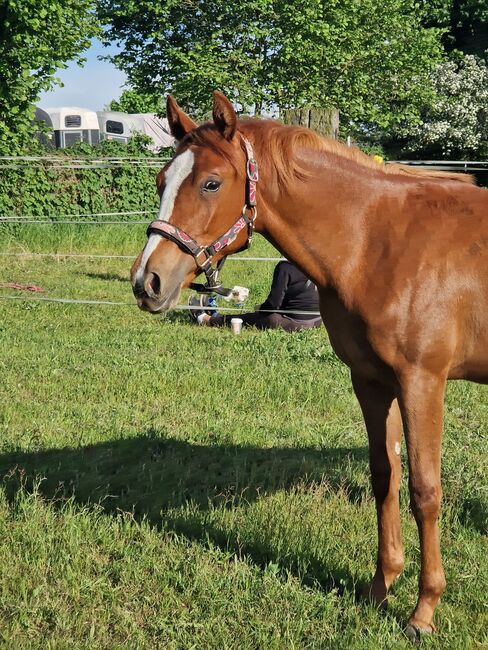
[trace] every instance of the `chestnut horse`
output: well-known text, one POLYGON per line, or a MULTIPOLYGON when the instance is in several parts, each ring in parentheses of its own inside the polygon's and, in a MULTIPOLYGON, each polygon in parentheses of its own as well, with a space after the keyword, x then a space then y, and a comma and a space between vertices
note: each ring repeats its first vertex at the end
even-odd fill
POLYGON ((391 584, 404 568, 399 512, 400 444, 403 429, 407 446, 411 505, 420 536, 421 561, 418 601, 407 626, 408 637, 418 639, 421 631, 434 631, 433 614, 446 584, 441 561, 438 524, 441 497, 440 462, 444 394, 447 379, 465 379, 488 384, 488 191, 475 187, 469 176, 412 169, 398 165, 381 165, 359 151, 319 137, 307 129, 284 125, 272 120, 238 119, 230 101, 218 92, 214 93, 213 122, 197 126, 180 108, 173 98, 168 96, 167 113, 171 130, 179 144, 173 158, 156 177, 161 203, 159 218, 149 227, 149 240, 131 269, 133 291, 142 310, 161 312, 176 306, 181 291, 203 270, 210 279, 210 263, 242 248, 254 227, 318 285, 322 316, 335 352, 350 369, 354 391, 361 406, 369 438, 371 476, 378 517, 378 550, 376 571, 366 592, 375 603, 382 603, 391 584))

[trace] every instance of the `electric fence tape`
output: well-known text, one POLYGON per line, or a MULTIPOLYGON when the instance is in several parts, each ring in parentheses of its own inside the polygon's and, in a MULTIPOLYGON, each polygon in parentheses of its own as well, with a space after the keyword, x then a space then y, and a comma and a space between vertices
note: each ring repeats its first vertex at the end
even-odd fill
MULTIPOLYGON (((0 257, 21 257, 25 258, 32 257, 69 258, 108 259, 114 259, 133 260, 137 258, 137 253, 130 255, 107 255, 99 254, 55 253, 22 252, 19 253, 0 252, 0 257)), ((260 261, 273 262, 286 261, 286 258, 270 257, 255 257, 235 256, 233 257, 228 257, 227 260, 232 262, 241 261, 260 261)))
MULTIPOLYGON (((31 297, 27 298, 23 296, 12 296, 0 294, 0 300, 12 300, 28 302, 44 302, 66 304, 96 305, 125 306, 136 307, 136 302, 127 302, 105 301, 94 300, 76 299, 41 297, 31 297)), ((262 313, 278 313, 287 314, 291 313, 299 315, 320 316, 320 312, 294 310, 291 312, 288 310, 258 310, 262 313)), ((172 310, 189 311, 205 311, 206 308, 201 306, 177 305, 172 310)), ((222 312, 245 313, 250 311, 243 308, 233 307, 219 307, 215 311, 222 312)))

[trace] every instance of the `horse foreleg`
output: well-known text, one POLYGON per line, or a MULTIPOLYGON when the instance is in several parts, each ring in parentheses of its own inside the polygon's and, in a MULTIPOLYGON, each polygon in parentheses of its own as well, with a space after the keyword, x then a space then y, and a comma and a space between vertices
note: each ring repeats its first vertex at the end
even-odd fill
POLYGON ((410 618, 407 633, 413 639, 418 639, 420 631, 434 631, 433 620, 434 612, 446 584, 441 560, 438 521, 441 497, 440 462, 442 427, 445 386, 445 378, 419 369, 411 369, 400 377, 401 391, 400 403, 406 436, 409 465, 409 484, 411 507, 419 530, 421 557, 421 566, 419 580, 419 595, 417 604, 410 618))
POLYGON ((387 591, 394 579, 401 573, 404 563, 399 510, 399 489, 401 472, 400 455, 400 444, 402 433, 402 424, 399 408, 393 390, 374 381, 364 379, 353 374, 352 378, 354 390, 362 410, 369 438, 369 452, 372 486, 376 504, 378 528, 378 548, 376 572, 366 591, 366 595, 379 605, 386 599, 387 591))

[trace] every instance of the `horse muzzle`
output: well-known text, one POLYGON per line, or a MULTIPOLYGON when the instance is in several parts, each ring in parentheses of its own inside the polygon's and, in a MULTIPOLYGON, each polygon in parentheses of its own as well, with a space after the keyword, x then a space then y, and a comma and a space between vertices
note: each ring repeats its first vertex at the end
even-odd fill
POLYGON ((134 280, 132 285, 135 298, 140 309, 153 313, 158 313, 165 312, 173 308, 177 304, 181 290, 181 283, 167 283, 163 284, 158 273, 154 271, 150 271, 142 278, 138 278, 134 280))

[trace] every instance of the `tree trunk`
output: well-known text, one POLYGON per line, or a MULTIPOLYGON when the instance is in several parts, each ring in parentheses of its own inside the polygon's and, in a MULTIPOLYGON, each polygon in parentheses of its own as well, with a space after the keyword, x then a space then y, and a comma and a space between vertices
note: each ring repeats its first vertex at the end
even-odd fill
POLYGON ((339 110, 332 108, 333 109, 322 108, 318 109, 314 108, 303 108, 299 109, 285 109, 281 111, 281 116, 284 123, 289 124, 304 126, 313 130, 322 135, 336 139, 338 138, 339 130, 339 110))

